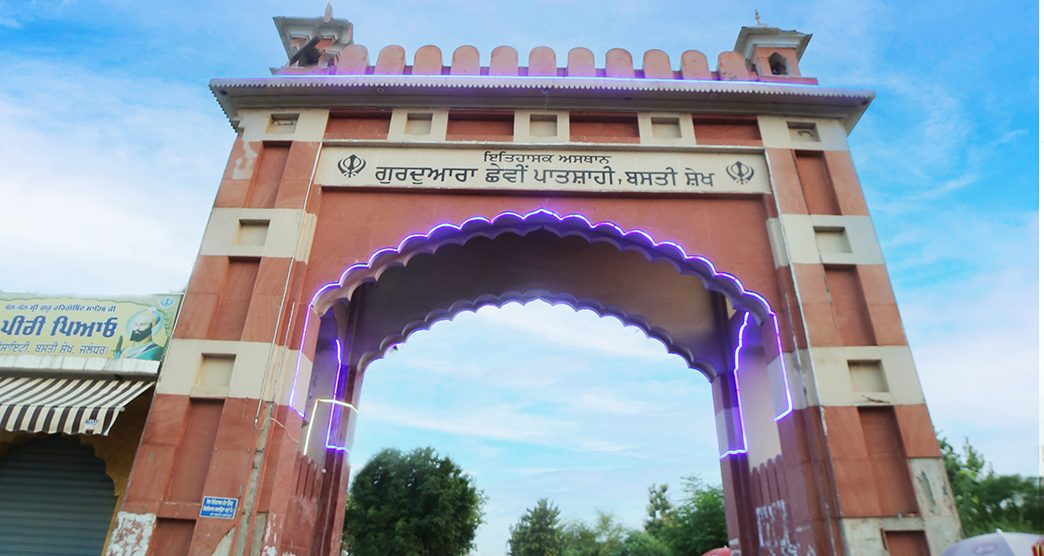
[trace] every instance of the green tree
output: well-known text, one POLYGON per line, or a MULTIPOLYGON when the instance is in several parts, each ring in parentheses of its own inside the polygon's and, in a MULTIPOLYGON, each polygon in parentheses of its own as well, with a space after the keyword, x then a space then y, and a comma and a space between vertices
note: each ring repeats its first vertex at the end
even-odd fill
POLYGON ((667 485, 652 485, 649 489, 648 517, 642 530, 629 530, 617 522, 611 514, 600 512, 594 524, 579 522, 571 523, 564 528, 564 545, 563 556, 699 556, 711 549, 727 544, 723 491, 720 487, 708 487, 696 477, 686 477, 683 482, 687 497, 675 507, 670 503, 667 485))
POLYGON ((671 549, 661 538, 643 530, 629 530, 615 520, 612 514, 599 512, 594 525, 583 522, 574 522, 565 527, 563 556, 673 556, 671 549))
POLYGON ((418 448, 406 454, 394 449, 385 449, 374 456, 359 472, 351 485, 346 506, 343 537, 345 548, 352 556, 383 556, 389 554, 416 556, 451 556, 464 555, 472 548, 475 532, 482 519, 483 496, 469 476, 448 457, 441 457, 431 448, 418 448))
POLYGON ((668 484, 653 484, 648 489, 648 503, 646 507, 647 517, 644 523, 644 531, 653 536, 657 536, 664 526, 666 522, 670 520, 673 508, 667 495, 668 489, 668 484))
POLYGON ((992 532, 998 529, 1010 531, 1044 533, 1044 510, 1042 503, 1040 479, 1024 477, 1017 475, 997 475, 981 454, 966 439, 963 448, 958 452, 946 439, 940 438, 940 445, 946 470, 960 519, 966 536, 972 536, 992 532))
POLYGON ((559 521, 559 509, 545 498, 538 501, 535 507, 529 509, 522 515, 517 523, 511 527, 511 535, 508 543, 510 556, 560 556, 563 549, 563 534, 562 527, 559 521))
POLYGON ((645 531, 631 531, 621 545, 607 553, 607 556, 673 556, 671 550, 665 543, 655 536, 645 531))
POLYGON ((569 524, 564 528, 563 535, 563 556, 600 556, 600 544, 598 540, 598 534, 596 530, 585 522, 577 521, 569 524))
POLYGON ((670 548, 672 554, 679 556, 698 556, 713 548, 727 545, 728 537, 725 519, 724 496, 721 487, 708 487, 697 477, 685 477, 686 498, 672 513, 670 520, 665 523, 659 535, 660 540, 670 548))
POLYGON ((617 522, 612 514, 599 511, 594 526, 581 522, 573 522, 564 528, 564 547, 563 556, 609 556, 622 547, 629 532, 625 527, 617 522))

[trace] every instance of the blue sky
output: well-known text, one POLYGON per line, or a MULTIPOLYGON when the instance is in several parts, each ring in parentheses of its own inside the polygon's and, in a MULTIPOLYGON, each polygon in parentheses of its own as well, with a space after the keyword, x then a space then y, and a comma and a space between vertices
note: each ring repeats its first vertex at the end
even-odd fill
MULTIPOLYGON (((878 96, 849 139, 886 258, 935 424, 952 440, 967 436, 1003 472, 1036 473, 1039 420, 1038 350, 1038 12, 1033 2, 735 2, 393 1, 335 3, 335 15, 353 20, 356 41, 375 51, 386 44, 401 43, 409 53, 430 42, 448 53, 461 44, 475 44, 486 62, 493 47, 508 43, 524 53, 538 44, 554 47, 561 60, 572 46, 590 47, 599 59, 608 48, 664 49, 676 63, 681 51, 694 47, 712 58, 732 46, 740 25, 752 25, 755 6, 767 24, 814 33, 800 68, 824 85, 874 89, 878 96)), ((0 289, 52 293, 147 293, 181 289, 186 283, 233 135, 205 84, 209 78, 262 76, 285 59, 270 17, 321 14, 325 1, 188 1, 184 2, 0 0, 0 169, 0 242, 5 252, 0 289)), ((704 381, 635 330, 562 307, 482 309, 415 335, 386 359, 373 366, 365 386, 355 462, 384 445, 433 445, 463 463, 489 495, 488 524, 480 533, 480 554, 501 553, 508 524, 539 497, 550 496, 572 517, 591 517, 595 508, 610 510, 637 526, 647 484, 697 472, 717 481, 709 389, 704 381), (448 381, 468 385, 467 395, 446 387, 448 381)))

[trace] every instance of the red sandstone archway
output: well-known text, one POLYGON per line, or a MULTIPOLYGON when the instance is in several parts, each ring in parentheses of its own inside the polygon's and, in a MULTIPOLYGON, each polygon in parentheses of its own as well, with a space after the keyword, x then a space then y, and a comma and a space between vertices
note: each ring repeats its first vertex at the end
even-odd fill
POLYGON ((332 48, 318 65, 281 67, 274 78, 218 79, 210 86, 238 135, 211 214, 110 543, 110 552, 152 550, 171 538, 192 552, 241 551, 333 555, 346 469, 342 443, 352 419, 330 420, 336 433, 318 454, 300 449, 302 412, 310 412, 307 394, 354 401, 367 363, 410 332, 461 308, 514 297, 543 296, 591 306, 640 326, 713 380, 733 548, 768 554, 884 553, 891 537, 909 539, 936 554, 960 535, 939 450, 846 138, 874 96, 871 92, 816 87, 796 66, 810 35, 761 26, 741 29, 734 51, 722 53, 713 72, 700 52, 683 52, 680 71, 672 71, 662 51, 649 51, 641 74, 618 49, 598 70, 582 56, 557 70, 547 48, 536 48, 526 71, 511 47, 496 48, 489 68, 479 68, 473 48, 443 76, 437 49, 423 47, 410 67, 400 46, 387 47, 370 67, 363 47, 351 44, 351 22, 323 17, 277 19, 288 57, 311 37, 332 48), (610 279, 587 281, 576 266, 560 281, 548 261, 571 263, 574 256, 591 258, 625 285, 644 275, 655 286, 619 290, 610 279), (240 501, 233 520, 204 516, 197 511, 210 496, 240 501), (656 304, 658 299, 678 301, 701 318, 684 319, 656 304), (788 76, 771 76, 768 57, 776 51, 785 56, 788 76), (527 258, 487 265, 508 246, 527 258), (471 264, 452 274, 455 258, 471 264), (344 39, 327 44, 331 28, 344 39), (715 270, 710 260, 745 283, 715 270))

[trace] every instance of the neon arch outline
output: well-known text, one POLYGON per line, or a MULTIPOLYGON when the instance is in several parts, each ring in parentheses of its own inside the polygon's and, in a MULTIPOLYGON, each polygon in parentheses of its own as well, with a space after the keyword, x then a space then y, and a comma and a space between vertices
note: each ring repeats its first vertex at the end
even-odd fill
POLYGON ((662 345, 667 354, 677 356, 711 381, 714 375, 709 369, 714 370, 683 345, 676 343, 666 330, 652 325, 648 320, 641 316, 628 313, 616 305, 604 305, 590 298, 579 298, 571 294, 541 289, 522 290, 508 290, 498 294, 483 294, 473 298, 462 299, 452 303, 448 306, 433 309, 427 313, 423 319, 418 319, 407 322, 399 333, 387 335, 374 350, 366 352, 361 360, 370 364, 382 358, 391 347, 404 343, 409 336, 416 332, 429 329, 436 323, 454 318, 462 312, 475 312, 480 308, 490 306, 499 308, 511 303, 525 304, 534 301, 540 300, 552 305, 565 305, 578 312, 585 310, 593 312, 601 318, 612 318, 618 320, 623 326, 636 328, 643 332, 648 338, 662 345), (368 358, 364 356, 373 354, 368 358))
POLYGON ((505 233, 527 233, 541 228, 562 237, 578 235, 592 242, 607 242, 624 251, 636 251, 645 255, 648 260, 669 262, 682 273, 698 277, 708 289, 727 295, 738 309, 753 313, 760 323, 773 313, 767 301, 760 294, 745 289, 740 281, 733 275, 717 271, 712 262, 701 256, 689 255, 679 244, 670 241, 656 242, 649 233, 639 229, 627 230, 612 222, 593 223, 582 214, 569 214, 562 216, 549 209, 542 208, 523 214, 512 211, 502 212, 491 219, 479 216, 469 218, 459 225, 448 223, 439 224, 427 232, 407 235, 396 247, 388 247, 376 250, 367 262, 347 266, 338 281, 325 284, 319 288, 311 298, 310 307, 323 309, 319 313, 325 312, 325 306, 337 297, 350 298, 355 289, 369 278, 376 279, 391 266, 403 266, 416 255, 432 253, 447 244, 462 244, 476 237, 494 238, 505 233), (347 288, 340 296, 329 292, 347 288))
MULTIPOLYGON (((719 272, 708 258, 696 255, 689 255, 680 244, 669 241, 657 242, 649 233, 639 229, 626 230, 612 222, 593 222, 581 214, 560 215, 553 210, 541 208, 524 214, 513 211, 505 211, 491 218, 477 216, 469 218, 460 224, 444 223, 431 228, 428 232, 407 235, 396 247, 387 247, 376 250, 365 263, 355 263, 345 268, 338 281, 325 284, 317 289, 310 301, 308 309, 318 314, 317 305, 326 306, 339 297, 349 298, 356 287, 370 280, 376 281, 384 271, 393 266, 405 266, 409 259, 419 254, 433 253, 446 244, 463 244, 478 236, 493 238, 505 233, 545 229, 560 236, 579 235, 592 242, 607 241, 622 250, 635 250, 645 255, 649 261, 661 260, 669 262, 684 274, 697 276, 706 288, 728 296, 744 316, 734 356, 733 376, 736 389, 742 447, 725 451, 720 457, 747 453, 746 428, 739 405, 739 384, 735 376, 739 369, 739 357, 743 341, 742 335, 751 315, 763 324, 766 320, 772 324, 780 366, 781 380, 786 396, 786 408, 774 417, 777 422, 793 412, 794 408, 785 355, 777 316, 763 296, 745 288, 738 278, 728 273, 719 272), (563 227, 544 228, 544 224, 557 224, 563 227), (347 289, 342 295, 334 295, 334 291, 347 289), (349 282, 354 275, 359 277, 349 282)), ((302 348, 298 353, 291 389, 287 405, 303 417, 303 413, 293 406, 303 354, 302 348)), ((300 344, 303 348, 308 329, 308 318, 305 319, 300 344)), ((347 450, 347 447, 327 446, 333 449, 347 450)))

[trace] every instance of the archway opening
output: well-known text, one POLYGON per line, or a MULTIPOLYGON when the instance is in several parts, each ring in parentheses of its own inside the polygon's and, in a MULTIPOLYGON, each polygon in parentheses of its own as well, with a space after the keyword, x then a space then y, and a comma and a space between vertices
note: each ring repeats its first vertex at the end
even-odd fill
POLYGON ((502 553, 512 524, 540 498, 548 497, 560 507, 564 519, 594 521, 598 510, 610 512, 627 527, 641 528, 649 484, 668 483, 675 499, 682 493, 681 476, 697 475, 709 483, 721 483, 710 382, 639 329, 587 310, 576 311, 567 305, 534 301, 468 311, 411 335, 402 345, 368 367, 360 401, 362 412, 350 458, 354 467, 362 466, 377 450, 390 446, 404 450, 430 445, 459 463, 486 493, 485 522, 476 536, 479 554, 502 553))

